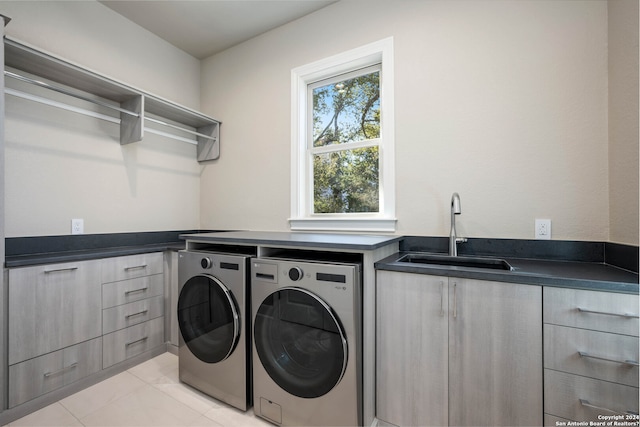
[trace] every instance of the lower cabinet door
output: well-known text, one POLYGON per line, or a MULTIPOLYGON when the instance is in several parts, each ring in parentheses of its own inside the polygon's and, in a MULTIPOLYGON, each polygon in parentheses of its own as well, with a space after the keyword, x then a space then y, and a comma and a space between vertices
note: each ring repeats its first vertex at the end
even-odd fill
POLYGON ((552 370, 546 368, 544 373, 545 387, 545 412, 550 415, 581 422, 602 422, 602 415, 638 413, 639 392, 638 388, 552 370))
POLYGON ((104 345, 103 360, 103 368, 106 368, 129 358, 150 350, 163 344, 164 340, 164 317, 160 317, 155 319, 120 330, 103 336, 104 345))
POLYGON ((102 338, 97 338, 13 365, 9 367, 9 408, 14 407, 46 393, 72 383, 101 370, 102 352, 102 338))

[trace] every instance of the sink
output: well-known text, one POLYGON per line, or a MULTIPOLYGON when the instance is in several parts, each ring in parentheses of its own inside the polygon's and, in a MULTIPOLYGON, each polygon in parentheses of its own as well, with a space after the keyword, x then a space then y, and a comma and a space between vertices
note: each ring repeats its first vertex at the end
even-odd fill
POLYGON ((513 268, 509 263, 502 259, 460 256, 434 255, 427 254, 407 254, 398 259, 396 262, 417 264, 436 265, 449 266, 466 267, 487 269, 511 271, 513 268))

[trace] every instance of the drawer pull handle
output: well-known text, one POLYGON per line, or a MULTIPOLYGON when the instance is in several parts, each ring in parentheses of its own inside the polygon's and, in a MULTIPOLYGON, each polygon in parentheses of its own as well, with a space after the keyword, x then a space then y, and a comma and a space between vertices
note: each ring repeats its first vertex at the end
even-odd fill
POLYGON ((45 270, 44 273, 47 274, 56 272, 73 271, 74 271, 78 269, 78 267, 66 267, 68 268, 64 268, 45 270))
POLYGON ((129 314, 125 316, 125 319, 128 319, 135 316, 142 315, 148 313, 148 310, 144 310, 136 313, 129 314))
POLYGON ((148 288, 149 287, 146 287, 137 289, 133 290, 130 290, 125 292, 125 295, 128 295, 134 293, 141 292, 145 292, 148 288))
MULTIPOLYGON (((591 404, 588 400, 584 399, 579 399, 581 405, 590 408, 603 411, 609 412, 615 414, 620 414, 624 412, 609 409, 609 408, 599 406, 591 404)), ((627 411, 623 413, 634 415, 637 415, 637 412, 631 411, 627 411)))
POLYGON ((147 266, 147 264, 142 264, 142 265, 127 267, 124 268, 125 271, 129 271, 130 270, 146 268, 147 266))
POLYGON ((620 313, 608 312, 585 309, 580 307, 578 307, 578 311, 585 313, 597 314, 615 316, 627 318, 640 318, 640 316, 635 314, 627 313, 620 313))
POLYGON ((145 337, 129 342, 126 343, 125 346, 126 347, 145 341, 148 339, 148 336, 145 336, 145 337))
POLYGON ((60 370, 52 372, 48 372, 44 374, 44 377, 47 378, 64 372, 77 367, 78 365, 78 363, 77 362, 63 368, 60 370))
POLYGON ((619 360, 598 356, 592 355, 586 352, 579 351, 578 354, 582 357, 590 358, 600 360, 612 362, 627 365, 635 366, 639 366, 639 365, 638 361, 628 360, 619 360))

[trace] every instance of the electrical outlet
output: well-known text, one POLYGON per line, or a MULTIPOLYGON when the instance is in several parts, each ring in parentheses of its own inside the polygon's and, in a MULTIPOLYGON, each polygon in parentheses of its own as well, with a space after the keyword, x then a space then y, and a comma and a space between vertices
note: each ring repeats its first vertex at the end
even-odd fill
POLYGON ((550 240, 551 238, 551 219, 535 219, 535 239, 550 240))
POLYGON ((71 222, 71 234, 83 234, 84 232, 84 223, 83 219, 72 219, 71 222))

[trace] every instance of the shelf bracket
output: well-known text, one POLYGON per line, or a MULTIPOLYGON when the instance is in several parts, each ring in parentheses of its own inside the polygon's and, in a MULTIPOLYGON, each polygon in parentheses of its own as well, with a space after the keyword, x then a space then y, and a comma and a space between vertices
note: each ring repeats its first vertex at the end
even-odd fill
POLYGON ((198 162, 203 162, 218 159, 220 155, 219 134, 219 123, 215 123, 197 128, 198 133, 211 136, 208 139, 197 135, 197 158, 198 162))
POLYGON ((121 123, 120 124, 120 144, 124 145, 143 140, 144 128, 143 122, 144 120, 144 95, 138 95, 121 103, 121 108, 123 109, 137 114, 135 115, 129 114, 122 112, 120 114, 121 123))

